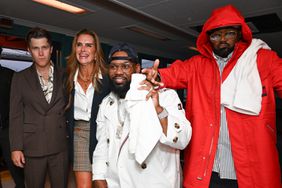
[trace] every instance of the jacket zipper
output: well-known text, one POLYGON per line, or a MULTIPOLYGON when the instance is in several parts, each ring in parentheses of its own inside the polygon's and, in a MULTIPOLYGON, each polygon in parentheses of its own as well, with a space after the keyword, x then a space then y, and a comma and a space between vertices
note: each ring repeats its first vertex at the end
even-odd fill
MULTIPOLYGON (((208 160, 207 160, 204 172, 204 176, 208 175, 207 174, 208 167, 208 163, 210 162, 211 155, 213 147, 214 139, 215 132, 215 128, 213 124, 211 122, 210 126, 212 130, 212 135, 211 142, 208 155, 208 160)), ((213 97, 214 103, 213 102, 214 106, 215 118, 215 122, 219 122, 218 119, 217 108, 216 101, 216 97, 213 97)), ((218 83, 218 74, 214 74, 216 75, 215 78, 215 83, 218 83)), ((217 72, 219 71, 219 67, 217 63, 218 62, 215 62, 217 67, 217 72)), ((214 92, 215 94, 216 92, 217 87, 215 85, 214 92)), ((221 79, 221 75, 220 77, 220 86, 222 81, 221 79)), ((219 73, 220 75, 220 72, 219 73)))
MULTIPOLYGON (((197 179, 199 180, 203 180, 203 176, 204 178, 207 174, 208 165, 210 160, 213 146, 214 141, 214 137, 215 131, 214 124, 210 123, 210 125, 209 125, 212 130, 211 130, 212 132, 211 137, 211 141, 208 154, 207 156, 203 156, 202 160, 206 160, 204 161, 203 162, 202 171, 198 177, 197 175, 197 179)), ((215 97, 212 97, 213 103, 214 105, 214 109, 216 109, 216 104, 215 97)), ((217 112, 218 111, 214 110, 215 116, 215 122, 217 122, 217 112)), ((215 82, 213 83, 217 83, 218 79, 217 81, 217 75, 219 74, 214 74, 216 75, 215 82)), ((218 68, 217 62, 215 62, 217 69, 218 72, 219 70, 219 66, 218 68)), ((212 94, 214 95, 216 89, 216 85, 213 89, 214 93, 212 94)))

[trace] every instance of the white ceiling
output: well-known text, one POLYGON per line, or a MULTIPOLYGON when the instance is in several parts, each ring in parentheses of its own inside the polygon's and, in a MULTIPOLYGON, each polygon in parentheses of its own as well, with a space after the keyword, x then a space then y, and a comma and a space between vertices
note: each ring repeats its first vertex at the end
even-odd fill
MULTIPOLYGON (((114 0, 110 1, 104 0, 62 0, 79 6, 88 10, 88 13, 80 15, 75 15, 32 2, 31 0, 0 0, 0 17, 7 17, 13 19, 16 24, 28 26, 42 26, 51 31, 72 35, 76 32, 83 28, 88 28, 95 31, 99 35, 103 42, 111 44, 120 41, 128 42, 134 45, 139 52, 174 58, 185 58, 191 56, 193 51, 188 48, 190 46, 195 46, 195 40, 198 33, 189 27, 202 25, 209 16, 212 10, 220 6, 228 4, 232 4, 238 8, 245 17, 250 17, 272 13, 276 13, 282 21, 282 0, 184 0, 114 0), (167 37, 172 40, 162 41, 130 31, 124 28, 132 25, 137 25, 167 37)), ((275 33, 255 35, 255 37, 261 38, 267 42, 270 46, 280 54, 282 54, 282 32, 275 33)))

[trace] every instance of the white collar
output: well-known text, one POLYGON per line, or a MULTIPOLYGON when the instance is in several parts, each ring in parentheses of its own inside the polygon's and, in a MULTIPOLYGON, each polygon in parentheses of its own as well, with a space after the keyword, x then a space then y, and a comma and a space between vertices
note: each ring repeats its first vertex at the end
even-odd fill
MULTIPOLYGON (((78 73, 79 69, 76 69, 75 75, 74 76, 74 80, 72 81, 77 82, 78 73)), ((99 69, 98 77, 99 79, 103 79, 103 77, 101 72, 99 69)))
POLYGON ((228 56, 224 58, 217 55, 213 52, 213 54, 214 58, 218 61, 219 60, 226 62, 229 61, 233 54, 233 50, 228 56))

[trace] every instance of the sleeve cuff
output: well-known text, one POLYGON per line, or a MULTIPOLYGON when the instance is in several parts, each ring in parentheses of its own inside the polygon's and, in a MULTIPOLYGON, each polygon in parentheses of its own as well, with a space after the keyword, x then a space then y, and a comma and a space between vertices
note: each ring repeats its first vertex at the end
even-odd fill
POLYGON ((93 174, 92 178, 93 182, 95 180, 105 180, 106 179, 104 174, 93 174))

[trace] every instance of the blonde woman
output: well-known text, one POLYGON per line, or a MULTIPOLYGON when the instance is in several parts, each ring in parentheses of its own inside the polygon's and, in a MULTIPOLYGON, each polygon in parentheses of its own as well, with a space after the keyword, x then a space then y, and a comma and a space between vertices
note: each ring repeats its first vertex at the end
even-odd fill
POLYGON ((72 51, 67 60, 67 71, 68 75, 67 84, 67 93, 69 97, 67 109, 67 113, 70 138, 70 150, 71 160, 75 177, 77 188, 90 188, 92 183, 92 169, 91 165, 93 152, 96 146, 97 141, 96 138, 96 118, 99 105, 104 97, 108 94, 109 89, 106 65, 104 64, 103 54, 98 37, 94 32, 84 29, 79 31, 74 38, 72 45, 72 51))

